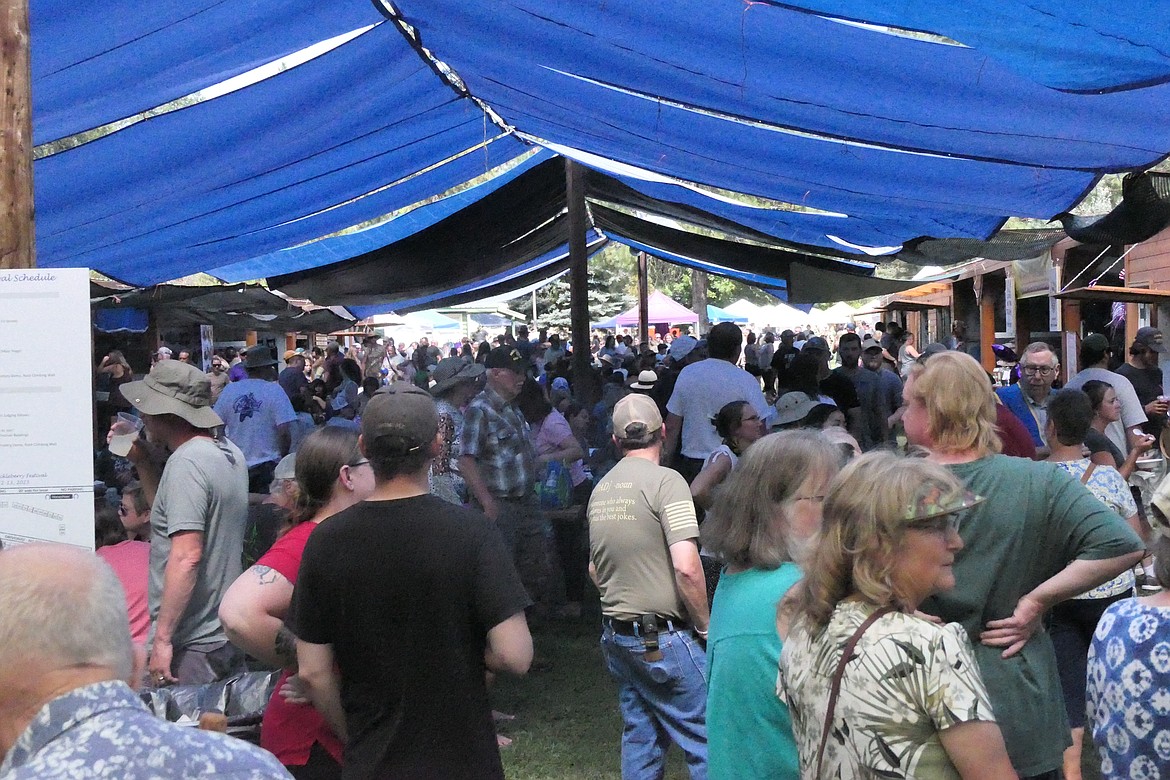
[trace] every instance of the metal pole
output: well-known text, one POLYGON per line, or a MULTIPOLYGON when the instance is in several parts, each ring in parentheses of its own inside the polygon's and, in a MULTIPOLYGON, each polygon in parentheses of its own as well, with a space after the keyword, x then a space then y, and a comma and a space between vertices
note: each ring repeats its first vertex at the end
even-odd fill
POLYGON ((0 47, 3 66, 3 84, 0 90, 0 121, 5 129, 0 149, 0 187, 3 203, 0 210, 0 269, 35 268, 34 212, 32 183, 32 146, 28 4, 28 0, 4 0, 0 16, 0 47))
POLYGON ((649 344, 648 330, 649 325, 648 318, 648 264, 647 255, 644 251, 640 251, 637 256, 638 291, 639 309, 639 344, 649 344))
POLYGON ((571 319, 573 349, 572 364, 574 395, 579 402, 591 403, 594 395, 594 380, 589 335, 588 280, 586 233, 587 229, 584 190, 584 170, 572 160, 565 159, 569 234, 571 319))

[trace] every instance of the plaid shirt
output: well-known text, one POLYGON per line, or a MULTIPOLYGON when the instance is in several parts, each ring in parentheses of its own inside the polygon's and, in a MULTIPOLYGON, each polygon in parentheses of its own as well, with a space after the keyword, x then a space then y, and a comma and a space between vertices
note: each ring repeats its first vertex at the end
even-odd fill
POLYGON ((530 438, 530 427, 516 406, 506 401, 489 386, 475 397, 464 412, 461 446, 461 454, 475 459, 488 490, 497 498, 514 498, 526 496, 534 491, 536 475, 535 451, 530 438))

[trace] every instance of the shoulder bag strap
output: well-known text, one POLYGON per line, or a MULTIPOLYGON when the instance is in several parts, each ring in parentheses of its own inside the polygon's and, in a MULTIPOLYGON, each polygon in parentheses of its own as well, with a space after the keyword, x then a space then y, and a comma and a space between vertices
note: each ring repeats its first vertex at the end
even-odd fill
POLYGON ((1088 467, 1085 472, 1081 475, 1080 481, 1082 485, 1086 485, 1090 478, 1097 464, 1093 462, 1090 462, 1088 467))
POLYGON ((846 666, 851 659, 853 652, 862 636, 876 621, 889 612, 893 611, 891 607, 883 607, 872 613, 857 629, 845 645, 832 679, 829 699, 820 743, 817 754, 815 778, 820 779, 824 751, 831 731, 834 712, 846 666))

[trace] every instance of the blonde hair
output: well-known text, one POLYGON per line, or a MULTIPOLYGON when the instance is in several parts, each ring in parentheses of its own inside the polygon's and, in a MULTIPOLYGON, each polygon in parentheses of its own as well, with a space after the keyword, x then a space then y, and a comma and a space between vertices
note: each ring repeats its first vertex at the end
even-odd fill
POLYGON ((843 468, 831 484, 824 504, 821 534, 805 570, 805 575, 780 604, 780 620, 804 619, 816 634, 827 625, 837 604, 854 593, 875 606, 901 608, 907 604, 903 594, 898 593, 892 577, 902 542, 907 511, 926 490, 938 488, 945 497, 963 491, 962 483, 945 467, 918 457, 903 456, 887 451, 876 451, 861 456, 843 468))
POLYGON ((713 508, 709 511, 700 531, 702 545, 725 563, 748 568, 774 569, 784 562, 794 560, 793 548, 797 540, 790 538, 787 508, 802 484, 811 476, 823 476, 826 481, 835 474, 839 463, 839 452, 816 430, 793 430, 765 436, 750 447, 723 484, 716 489, 713 508))
POLYGON ((994 395, 987 374, 975 359, 968 355, 955 351, 947 351, 932 355, 927 363, 913 366, 909 375, 913 381, 907 398, 922 402, 928 412, 928 431, 931 441, 929 449, 940 452, 963 452, 974 451, 980 456, 1001 452, 1001 441, 996 429, 996 413, 994 395))

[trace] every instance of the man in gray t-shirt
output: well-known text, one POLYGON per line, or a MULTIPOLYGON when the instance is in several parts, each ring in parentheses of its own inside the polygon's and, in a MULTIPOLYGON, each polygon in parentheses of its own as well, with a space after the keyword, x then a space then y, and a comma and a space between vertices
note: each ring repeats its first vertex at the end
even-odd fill
POLYGON ((149 664, 150 683, 158 685, 169 683, 198 684, 224 678, 238 669, 241 653, 228 643, 217 613, 224 592, 242 571, 241 554, 247 507, 248 470, 243 452, 228 440, 213 438, 210 431, 223 423, 210 407, 210 384, 205 373, 179 361, 160 361, 143 380, 123 385, 123 394, 142 415, 149 444, 138 441, 128 455, 138 468, 145 494, 152 500, 149 602, 152 624, 149 664), (158 455, 170 453, 164 468, 158 455))

